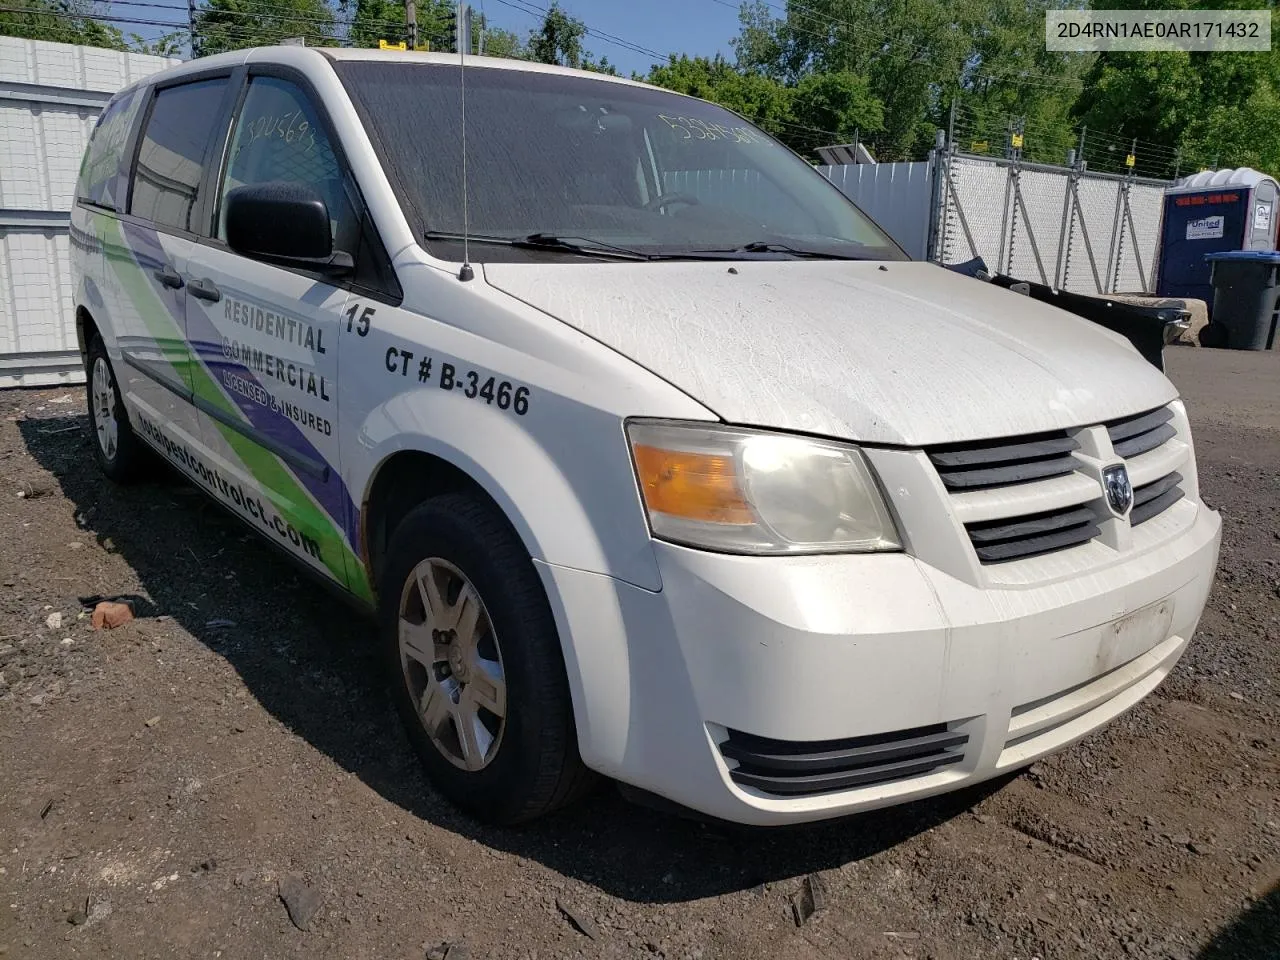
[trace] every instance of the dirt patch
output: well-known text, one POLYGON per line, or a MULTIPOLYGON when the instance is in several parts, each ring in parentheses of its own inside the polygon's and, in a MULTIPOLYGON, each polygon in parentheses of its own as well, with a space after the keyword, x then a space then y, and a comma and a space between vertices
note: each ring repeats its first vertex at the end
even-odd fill
POLYGON ((1270 958, 1280 954, 1280 356, 1170 349, 1170 371, 1185 393, 1197 431, 1201 485, 1226 522, 1220 576, 1195 641, 1172 677, 1143 704, 1079 746, 987 789, 817 827, 760 833, 703 826, 633 807, 607 789, 552 820, 518 831, 482 830, 450 809, 425 785, 385 696, 369 644, 369 627, 178 479, 120 489, 101 478, 91 459, 81 392, 62 390, 0 393, 0 953, 7 957, 433 957, 904 958, 1270 958), (82 596, 131 598, 138 618, 112 631, 92 631, 82 596), (306 932, 292 922, 280 891, 307 895, 306 932))

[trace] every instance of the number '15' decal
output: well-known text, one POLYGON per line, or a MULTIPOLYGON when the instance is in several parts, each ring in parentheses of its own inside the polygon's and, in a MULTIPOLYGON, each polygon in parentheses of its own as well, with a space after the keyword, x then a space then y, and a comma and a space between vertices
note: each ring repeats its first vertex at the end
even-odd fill
POLYGON ((346 330, 349 334, 353 330, 361 337, 367 336, 370 329, 371 318, 375 312, 375 308, 366 305, 360 313, 361 307, 360 303, 354 303, 346 312, 347 321, 346 330))

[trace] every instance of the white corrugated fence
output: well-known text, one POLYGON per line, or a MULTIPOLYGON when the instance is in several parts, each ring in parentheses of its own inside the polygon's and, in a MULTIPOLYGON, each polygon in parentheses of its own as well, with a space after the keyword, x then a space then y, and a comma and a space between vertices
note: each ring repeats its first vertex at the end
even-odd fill
POLYGON ((819 171, 837 186, 899 243, 913 259, 926 259, 928 250, 933 169, 931 162, 905 162, 901 163, 865 163, 817 167, 819 171))
POLYGON ((69 265, 69 217, 81 159, 96 117, 110 97, 121 88, 180 60, 0 36, 0 386, 34 386, 83 381, 75 333, 69 265))

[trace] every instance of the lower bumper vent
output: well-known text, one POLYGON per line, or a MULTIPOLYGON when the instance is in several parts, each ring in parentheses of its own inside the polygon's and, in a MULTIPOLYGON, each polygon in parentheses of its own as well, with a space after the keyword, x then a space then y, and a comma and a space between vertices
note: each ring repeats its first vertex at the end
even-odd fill
POLYGON ((882 734, 838 740, 796 742, 770 739, 730 730, 728 739, 719 745, 721 753, 731 764, 730 776, 735 783, 769 793, 791 796, 810 795, 894 781, 929 773, 943 766, 961 761, 968 735, 951 731, 945 723, 882 734))

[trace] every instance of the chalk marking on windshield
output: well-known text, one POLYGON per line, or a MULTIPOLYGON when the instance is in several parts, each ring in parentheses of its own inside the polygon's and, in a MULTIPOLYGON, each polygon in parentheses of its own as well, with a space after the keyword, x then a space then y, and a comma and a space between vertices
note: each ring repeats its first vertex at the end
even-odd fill
POLYGON ((720 123, 709 123, 700 119, 681 116, 671 116, 658 113, 657 117, 677 133, 680 140, 731 140, 736 143, 754 143, 763 142, 763 138, 744 126, 728 127, 720 123))

